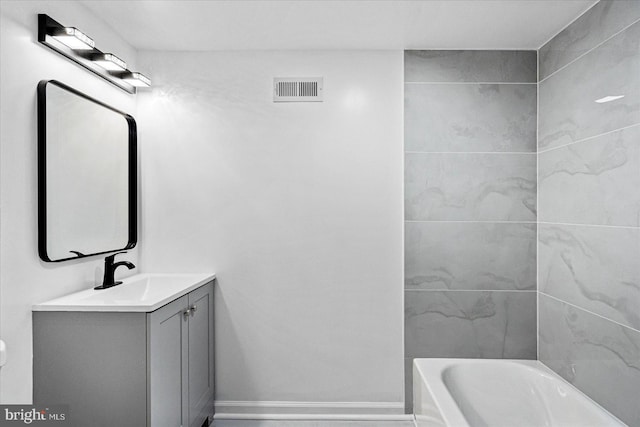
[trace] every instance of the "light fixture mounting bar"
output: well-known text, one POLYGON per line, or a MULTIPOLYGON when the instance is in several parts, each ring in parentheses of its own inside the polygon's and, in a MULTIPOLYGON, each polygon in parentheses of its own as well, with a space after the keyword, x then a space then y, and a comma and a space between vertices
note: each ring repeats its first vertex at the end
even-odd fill
MULTIPOLYGON (((54 35, 64 31, 66 27, 45 14, 38 14, 38 41, 48 47, 71 60, 77 64, 106 80, 112 84, 128 93, 132 94, 136 94, 136 87, 124 80, 118 75, 110 72, 91 59, 101 55, 105 56, 106 54, 95 47, 91 50, 76 51, 63 43, 55 39, 54 35)), ((129 72, 129 70, 123 70, 129 72)))

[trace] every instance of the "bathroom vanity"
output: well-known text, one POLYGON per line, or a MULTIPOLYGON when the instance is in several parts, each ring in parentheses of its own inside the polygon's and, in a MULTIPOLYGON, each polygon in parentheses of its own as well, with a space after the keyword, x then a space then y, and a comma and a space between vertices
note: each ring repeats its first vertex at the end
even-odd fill
POLYGON ((209 425, 213 414, 214 382, 213 347, 213 291, 214 275, 145 275, 126 278, 121 285, 105 290, 90 289, 33 306, 33 349, 34 403, 41 405, 68 405, 68 418, 73 426, 165 427, 199 427, 209 425))

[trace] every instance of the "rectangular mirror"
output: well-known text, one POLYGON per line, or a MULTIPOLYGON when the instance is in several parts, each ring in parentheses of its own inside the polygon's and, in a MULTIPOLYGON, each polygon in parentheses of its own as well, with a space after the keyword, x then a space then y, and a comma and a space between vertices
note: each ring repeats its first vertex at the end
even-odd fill
POLYGON ((136 169, 137 159, 136 124, 133 117, 107 105, 55 80, 40 81, 37 89, 38 101, 38 241, 40 259, 49 262, 57 262, 131 248, 136 245, 137 238, 136 215, 136 169))

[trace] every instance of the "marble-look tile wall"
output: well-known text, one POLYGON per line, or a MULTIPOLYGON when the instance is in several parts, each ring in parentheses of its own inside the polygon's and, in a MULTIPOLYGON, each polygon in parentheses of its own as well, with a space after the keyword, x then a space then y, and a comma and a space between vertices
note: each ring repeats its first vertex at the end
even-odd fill
POLYGON ((640 388, 640 1, 607 0, 602 0, 540 49, 539 56, 538 217, 539 359, 557 372, 630 426, 640 426, 640 406, 637 399, 640 388), (595 102, 607 96, 625 96, 610 102, 595 102))
POLYGON ((411 407, 411 362, 413 358, 430 357, 514 358, 534 359, 536 354, 536 166, 537 55, 535 51, 405 51, 405 367, 407 408, 411 407))

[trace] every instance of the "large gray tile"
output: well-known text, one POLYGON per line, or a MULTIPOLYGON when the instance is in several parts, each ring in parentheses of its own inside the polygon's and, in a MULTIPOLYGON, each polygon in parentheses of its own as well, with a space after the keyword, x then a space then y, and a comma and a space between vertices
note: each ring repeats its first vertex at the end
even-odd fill
POLYGON ((538 190, 539 194, 539 220, 543 222, 554 222, 588 224, 628 226, 640 226, 640 125, 574 144, 545 152, 539 154, 538 190))
POLYGON ((536 357, 536 292, 482 291, 417 291, 405 290, 405 357, 446 357, 469 358, 517 358, 532 359, 536 357))
POLYGON ((627 26, 640 19, 640 0, 605 0, 599 2, 557 35, 539 50, 539 78, 543 79, 588 51, 627 26))
POLYGON ((405 154, 405 220, 441 220, 536 221, 536 154, 405 154))
POLYGON ((410 289, 426 289, 501 290, 536 290, 536 225, 511 223, 418 222, 414 223, 405 223, 405 288, 410 289))
POLYGON ((467 85, 453 84, 405 84, 405 151, 438 151, 442 152, 489 151, 536 152, 536 129, 537 89, 535 84, 471 84, 467 85))
POLYGON ((630 426, 640 426, 640 405, 638 405, 638 392, 640 388, 640 332, 628 328, 568 305, 541 294, 540 299, 540 360, 630 426))
POLYGON ((605 227, 573 226, 539 224, 539 289, 543 292, 629 326, 640 329, 640 228, 632 229, 605 227))
POLYGON ((537 55, 535 51, 508 51, 452 50, 406 50, 405 55, 405 82, 502 82, 535 83, 537 79, 537 55))
POLYGON ((539 149, 545 149, 569 143, 635 124, 640 122, 640 21, 559 72, 540 83, 539 88, 539 149), (605 103, 594 102, 602 97, 624 95, 624 98, 605 103))

